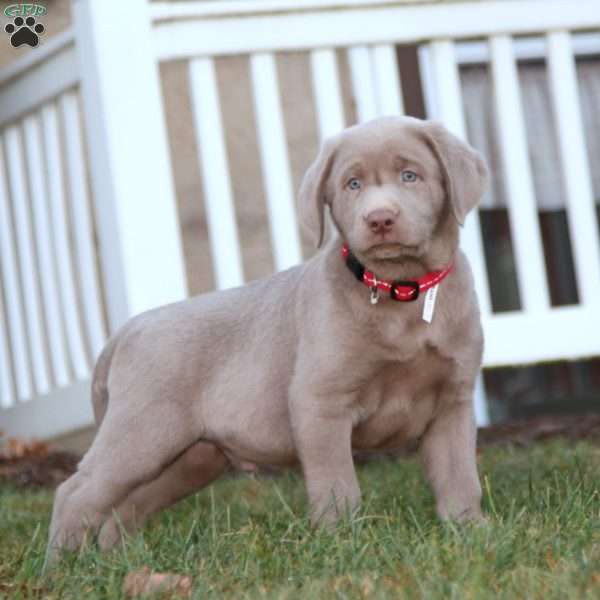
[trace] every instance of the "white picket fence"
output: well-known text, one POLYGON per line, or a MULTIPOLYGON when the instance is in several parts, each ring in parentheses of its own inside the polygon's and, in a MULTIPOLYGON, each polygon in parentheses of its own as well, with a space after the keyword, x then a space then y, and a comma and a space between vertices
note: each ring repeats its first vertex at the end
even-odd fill
MULTIPOLYGON (((335 49, 347 52, 359 121, 404 111, 394 44, 419 43, 428 111, 461 137, 466 135, 458 67, 467 39, 480 38, 478 53, 491 62, 503 164, 507 179, 509 213, 523 310, 498 314, 492 313, 477 213, 468 218, 462 240, 474 268, 486 335, 485 366, 495 366, 600 355, 600 252, 571 41, 581 32, 600 28, 598 0, 514 0, 475 2, 403 4, 395 0, 234 0, 148 4, 143 0, 80 0, 73 3, 74 27, 0 73, 0 393, 0 428, 13 435, 50 436, 92 423, 88 389, 91 366, 109 332, 137 312, 187 296, 187 289, 158 72, 159 62, 186 59, 216 284, 220 289, 244 282, 215 67, 215 56, 248 54, 275 266, 282 270, 302 259, 276 66, 277 53, 293 50, 310 53, 313 95, 322 139, 348 125, 344 120, 335 49), (550 304, 517 76, 514 36, 531 35, 547 57, 568 205, 568 215, 580 304, 553 308, 550 304)), ((479 421, 485 421, 485 406, 479 405, 479 421)))

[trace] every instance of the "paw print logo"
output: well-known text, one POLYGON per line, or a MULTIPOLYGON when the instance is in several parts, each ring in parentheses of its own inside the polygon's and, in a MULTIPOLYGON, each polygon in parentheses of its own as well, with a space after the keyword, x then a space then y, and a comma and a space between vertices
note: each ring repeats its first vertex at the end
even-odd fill
POLYGON ((39 35, 43 34, 45 27, 40 23, 36 23, 36 19, 31 16, 24 19, 20 16, 16 16, 12 23, 6 24, 5 29, 6 33, 11 34, 10 41, 13 47, 18 47, 25 44, 35 48, 39 42, 39 35))

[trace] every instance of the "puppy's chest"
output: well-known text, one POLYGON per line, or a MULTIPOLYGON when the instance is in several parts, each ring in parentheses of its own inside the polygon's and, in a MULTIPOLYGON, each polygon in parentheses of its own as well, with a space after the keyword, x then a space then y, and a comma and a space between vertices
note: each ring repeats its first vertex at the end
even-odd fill
POLYGON ((451 361, 443 358, 431 346, 421 349, 413 359, 405 362, 395 361, 387 363, 361 392, 356 408, 352 443, 356 449, 376 449, 399 448, 419 438, 435 414, 453 370, 451 361))
POLYGON ((388 360, 394 360, 402 363, 417 362, 418 357, 422 355, 424 350, 438 345, 439 340, 431 324, 423 320, 418 306, 412 307, 399 306, 397 311, 388 311, 388 314, 375 314, 366 319, 363 334, 367 343, 379 349, 388 360))

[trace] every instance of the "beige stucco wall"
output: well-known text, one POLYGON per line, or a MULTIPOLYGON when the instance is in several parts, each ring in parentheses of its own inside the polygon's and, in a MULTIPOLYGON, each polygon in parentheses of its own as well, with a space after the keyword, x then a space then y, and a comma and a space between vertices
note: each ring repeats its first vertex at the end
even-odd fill
MULTIPOLYGON (((247 57, 217 58, 217 78, 226 133, 226 141, 242 250, 244 272, 248 280, 268 274, 273 270, 273 265, 258 142, 255 126, 247 57)), ((213 284, 211 273, 209 244, 203 205, 202 190, 194 130, 190 125, 192 117, 188 87, 187 66, 185 62, 162 64, 161 71, 176 189, 180 212, 190 291, 194 293, 210 289, 213 284)), ((285 53, 277 57, 277 64, 294 191, 298 188, 302 175, 317 152, 319 143, 315 110, 311 92, 308 55, 304 53, 285 53)), ((354 107, 350 98, 347 66, 341 55, 339 59, 341 69, 347 122, 354 122, 354 107)), ((307 257, 313 250, 305 243, 304 253, 307 257)))

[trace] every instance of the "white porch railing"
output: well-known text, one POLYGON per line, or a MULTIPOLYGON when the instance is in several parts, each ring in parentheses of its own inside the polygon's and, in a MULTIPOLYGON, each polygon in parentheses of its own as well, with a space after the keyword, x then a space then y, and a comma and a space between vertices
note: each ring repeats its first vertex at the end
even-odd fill
MULTIPOLYGON (((80 0, 74 4, 75 27, 33 52, 0 75, 0 260, 2 287, 0 298, 0 427, 12 434, 47 436, 92 423, 87 387, 92 363, 108 334, 132 314, 187 295, 157 64, 174 59, 188 61, 191 99, 217 287, 224 288, 244 281, 214 61, 218 55, 248 55, 258 138, 276 268, 283 269, 302 260, 276 65, 277 53, 293 50, 309 52, 312 78, 306 84, 315 104, 321 139, 348 125, 343 114, 336 49, 346 51, 359 121, 403 111, 402 74, 397 71, 395 44, 418 43, 429 113, 461 136, 466 134, 458 70, 463 40, 484 39, 476 51, 491 61, 503 164, 507 180, 509 214, 523 308, 518 312, 493 314, 477 213, 468 218, 462 240, 473 264, 486 334, 485 366, 494 366, 600 355, 600 248, 575 74, 572 35, 600 27, 598 0, 522 0, 405 4, 392 0, 262 0, 162 3, 80 0), (545 44, 568 203, 568 215, 580 304, 566 307, 550 307, 541 239, 526 144, 513 37, 526 34, 545 44)), ((485 419, 485 406, 479 405, 480 422, 485 419)))

